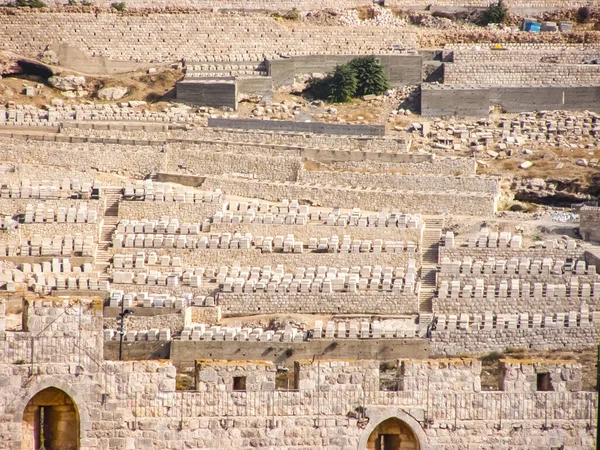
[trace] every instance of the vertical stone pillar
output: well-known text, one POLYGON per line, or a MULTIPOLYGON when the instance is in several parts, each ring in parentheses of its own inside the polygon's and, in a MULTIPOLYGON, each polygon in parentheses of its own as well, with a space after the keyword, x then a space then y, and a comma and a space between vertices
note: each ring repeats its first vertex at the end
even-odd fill
POLYGON ((21 450, 34 450, 39 448, 39 433, 40 429, 39 416, 39 407, 34 405, 28 405, 23 413, 22 426, 22 431, 21 450))

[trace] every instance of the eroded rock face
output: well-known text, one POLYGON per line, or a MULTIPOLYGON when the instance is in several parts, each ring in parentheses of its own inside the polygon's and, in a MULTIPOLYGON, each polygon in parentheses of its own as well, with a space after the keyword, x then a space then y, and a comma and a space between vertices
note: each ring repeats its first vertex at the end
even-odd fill
POLYGON ((97 93, 97 97, 102 100, 118 100, 124 97, 128 93, 128 89, 124 87, 112 87, 108 88, 100 89, 97 93))
POLYGON ((84 89, 86 82, 85 77, 81 76, 72 76, 61 77, 55 76, 49 78, 48 81, 52 87, 62 91, 75 91, 84 89))

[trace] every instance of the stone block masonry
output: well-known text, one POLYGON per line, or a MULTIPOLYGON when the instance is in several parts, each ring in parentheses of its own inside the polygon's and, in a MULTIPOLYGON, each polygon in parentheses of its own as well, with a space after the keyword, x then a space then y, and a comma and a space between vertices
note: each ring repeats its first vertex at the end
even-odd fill
POLYGON ((223 314, 229 316, 256 314, 287 313, 346 314, 410 314, 418 312, 418 296, 414 294, 393 294, 389 292, 367 292, 354 294, 348 293, 333 293, 329 294, 319 293, 261 293, 245 294, 219 293, 218 302, 222 309, 223 314))
POLYGON ((252 180, 231 178, 225 179, 211 176, 207 176, 202 188, 208 190, 221 189, 226 194, 241 196, 260 198, 271 201, 279 201, 285 198, 294 198, 308 201, 315 205, 337 205, 343 208, 351 208, 358 207, 369 210, 395 209, 417 213, 430 214, 440 214, 444 213, 486 216, 494 214, 497 206, 497 197, 491 194, 481 193, 442 192, 436 191, 423 192, 387 190, 361 187, 318 185, 313 184, 264 182, 252 180))
MULTIPOLYGON (((284 13, 295 8, 301 11, 319 10, 328 8, 343 9, 348 9, 369 6, 373 5, 370 1, 364 0, 336 0, 333 3, 326 0, 311 0, 298 3, 291 0, 227 0, 218 3, 218 9, 223 10, 247 10, 272 11, 284 13)), ((159 9, 168 8, 201 10, 211 10, 215 8, 214 2, 207 0, 129 0, 127 3, 127 9, 159 9)), ((111 2, 107 0, 97 0, 93 2, 94 7, 103 8, 110 8, 111 2)), ((4 6, 13 4, 8 0, 1 0, 0 5, 4 6)), ((60 0, 57 4, 67 5, 69 2, 60 0)))
POLYGON ((600 207, 585 206, 580 209, 580 233, 584 240, 600 242, 600 207))
POLYGON ((35 11, 35 13, 12 9, 0 12, 0 48, 30 57, 37 57, 46 47, 66 42, 82 50, 89 56, 104 56, 116 61, 171 62, 183 59, 198 61, 230 61, 261 60, 267 56, 310 54, 318 52, 336 54, 377 54, 390 51, 394 43, 407 48, 416 48, 415 34, 402 30, 373 27, 312 27, 288 25, 267 16, 253 16, 223 15, 206 12, 144 13, 119 13, 112 11, 81 13, 35 11))

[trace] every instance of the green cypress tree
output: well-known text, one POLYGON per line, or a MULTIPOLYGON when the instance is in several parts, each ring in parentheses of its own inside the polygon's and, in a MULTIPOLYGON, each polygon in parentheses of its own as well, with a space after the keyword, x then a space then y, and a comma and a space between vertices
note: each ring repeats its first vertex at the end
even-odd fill
POLYGON ((353 59, 347 64, 353 69, 356 74, 357 83, 356 96, 373 95, 380 95, 386 92, 390 87, 388 79, 381 65, 374 56, 367 56, 353 59))
POLYGON ((349 64, 344 65, 337 65, 331 77, 330 90, 328 100, 332 102, 347 102, 355 95, 357 87, 357 81, 355 72, 349 64))

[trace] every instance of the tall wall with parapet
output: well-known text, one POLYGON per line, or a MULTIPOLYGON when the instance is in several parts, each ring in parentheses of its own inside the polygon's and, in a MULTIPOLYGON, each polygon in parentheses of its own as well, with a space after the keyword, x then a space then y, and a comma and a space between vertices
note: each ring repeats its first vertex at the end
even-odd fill
MULTIPOLYGON (((37 393, 49 387, 62 390, 76 406, 79 414, 79 423, 72 421, 69 426, 79 431, 82 450, 133 448, 203 448, 209 450, 248 450, 259 447, 268 447, 274 450, 316 448, 327 450, 365 448, 368 438, 380 423, 391 417, 396 417, 407 430, 413 445, 422 448, 448 448, 463 450, 494 447, 499 441, 509 446, 528 448, 533 441, 537 447, 565 446, 577 450, 589 449, 593 444, 597 394, 589 392, 478 392, 476 382, 480 368, 463 361, 422 362, 418 374, 436 374, 422 364, 441 370, 428 391, 423 383, 419 390, 379 391, 379 361, 349 361, 307 360, 297 362, 295 374, 299 390, 277 390, 274 385, 275 367, 268 363, 234 363, 214 361, 201 362, 197 374, 199 391, 176 391, 176 368, 165 361, 123 362, 104 362, 101 368, 80 368, 61 362, 34 365, 35 377, 31 378, 32 367, 27 364, 0 364, 2 372, 11 374, 2 378, 3 392, 0 414, 7 419, 0 422, 1 449, 20 448, 24 430, 23 415, 30 399, 37 393), (453 384, 460 380, 460 390, 453 384)), ((539 361, 553 371, 565 370, 549 362, 539 361)))

